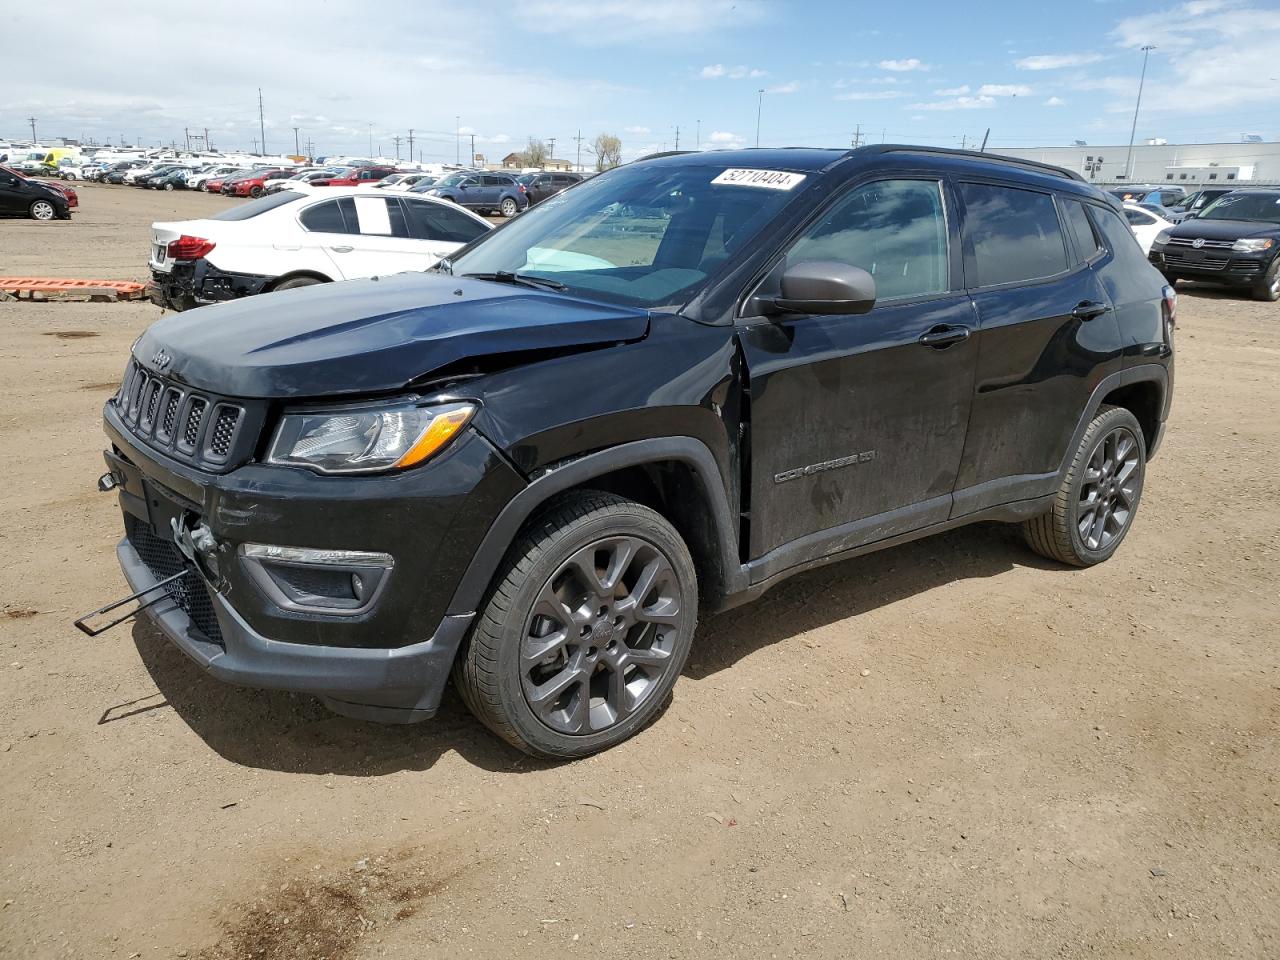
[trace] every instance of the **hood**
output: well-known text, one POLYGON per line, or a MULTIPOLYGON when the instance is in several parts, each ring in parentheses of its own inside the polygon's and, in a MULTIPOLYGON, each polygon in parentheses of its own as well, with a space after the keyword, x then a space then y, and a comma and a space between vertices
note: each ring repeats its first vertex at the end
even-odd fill
POLYGON ((169 360, 160 371, 191 386, 226 395, 262 398, 320 397, 392 391, 457 361, 503 354, 593 346, 644 338, 650 323, 646 311, 582 300, 554 292, 435 274, 409 273, 378 279, 349 281, 283 291, 171 315, 153 324, 133 346, 134 358, 147 369, 158 370, 154 358, 163 353, 169 360))
POLYGON ((1259 236, 1267 236, 1280 233, 1280 224, 1246 220, 1218 219, 1201 219, 1197 218, 1179 223, 1173 233, 1173 237, 1191 239, 1202 238, 1208 240, 1234 240, 1259 236))

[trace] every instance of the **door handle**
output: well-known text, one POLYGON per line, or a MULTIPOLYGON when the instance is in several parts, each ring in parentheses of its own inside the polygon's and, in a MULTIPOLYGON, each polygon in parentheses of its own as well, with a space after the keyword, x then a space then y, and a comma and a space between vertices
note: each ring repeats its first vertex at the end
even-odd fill
POLYGON ((346 253, 351 252, 354 248, 348 245, 341 245, 337 246, 331 246, 330 250, 337 253, 346 253))
POLYGON ((1087 300, 1081 302, 1071 311, 1071 315, 1075 318, 1084 321, 1090 320, 1110 311, 1111 308, 1109 304, 1098 301, 1091 301, 1087 300))
POLYGON ((939 325, 932 328, 917 339, 920 344, 940 349, 968 339, 971 332, 969 328, 964 326, 939 325))

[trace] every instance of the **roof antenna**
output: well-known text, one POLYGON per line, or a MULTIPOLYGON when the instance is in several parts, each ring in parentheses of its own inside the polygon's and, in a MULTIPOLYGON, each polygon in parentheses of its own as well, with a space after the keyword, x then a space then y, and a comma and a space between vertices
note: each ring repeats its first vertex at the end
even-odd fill
POLYGON ((990 128, 987 128, 979 151, 980 153, 985 152, 985 148, 989 137, 990 132, 990 128))

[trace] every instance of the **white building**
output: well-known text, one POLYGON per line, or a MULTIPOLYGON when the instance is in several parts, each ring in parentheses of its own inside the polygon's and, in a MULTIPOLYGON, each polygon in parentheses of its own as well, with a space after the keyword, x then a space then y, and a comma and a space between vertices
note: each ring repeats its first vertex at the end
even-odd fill
POLYGON ((1152 141, 1133 145, 1132 168, 1128 168, 1129 149, 1127 144, 1024 148, 989 147, 988 152, 1049 163, 1079 172, 1088 180, 1102 184, 1126 183, 1173 183, 1184 187, 1242 182, 1280 183, 1280 143, 1263 142, 1235 143, 1179 144, 1152 141))

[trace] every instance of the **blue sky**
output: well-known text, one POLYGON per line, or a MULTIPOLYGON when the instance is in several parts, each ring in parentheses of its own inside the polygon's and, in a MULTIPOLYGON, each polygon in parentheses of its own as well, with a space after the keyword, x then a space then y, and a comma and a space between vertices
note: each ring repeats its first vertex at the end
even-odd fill
MULTIPOLYGON (((376 7, 358 1, 131 5, 128 14, 99 0, 66 0, 59 5, 56 55, 42 44, 17 44, 5 52, 6 82, 0 86, 0 136, 23 136, 33 115, 42 134, 166 142, 207 126, 217 147, 250 148, 258 134, 256 88, 265 91, 268 148, 292 150, 294 125, 324 153, 368 153, 369 137, 387 155, 412 126, 424 159, 454 159, 456 126, 491 159, 521 147, 530 136, 556 140, 556 155, 574 160, 579 129, 586 145, 602 130, 621 136, 626 158, 674 145, 678 125, 681 148, 753 145, 761 88, 760 144, 848 145, 858 124, 866 139, 950 146, 978 142, 989 126, 993 146, 1127 143, 1144 43, 1153 43, 1138 136, 1183 141, 1235 140, 1245 133, 1280 139, 1280 6, 1252 0, 1191 0, 1177 4, 1083 0, 1065 6, 1023 2, 875 4, 816 0, 487 0, 480 4, 385 0, 376 7)), ((37 35, 48 15, 26 4, 5 14, 15 37, 37 35)))

